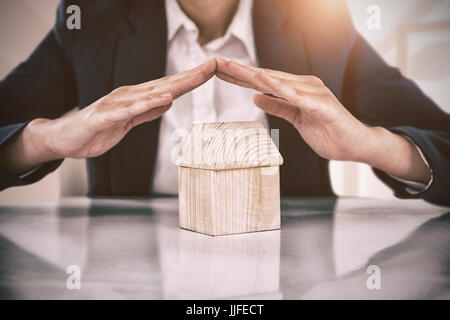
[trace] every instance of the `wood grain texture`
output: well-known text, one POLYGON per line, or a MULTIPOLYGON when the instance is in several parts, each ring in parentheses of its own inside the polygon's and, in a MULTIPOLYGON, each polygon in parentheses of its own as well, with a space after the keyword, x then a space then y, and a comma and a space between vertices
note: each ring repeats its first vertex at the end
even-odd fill
POLYGON ((183 228, 211 235, 222 235, 258 231, 276 229, 280 228, 280 209, 279 166, 271 167, 222 170, 209 170, 184 167, 179 167, 179 226, 183 228))
POLYGON ((222 122, 219 123, 194 124, 180 151, 176 162, 179 167, 178 187, 179 191, 179 224, 182 228, 210 235, 223 235, 275 229, 280 228, 280 195, 279 166, 283 161, 282 157, 264 127, 259 122, 222 122))
POLYGON ((217 170, 258 167, 280 165, 284 162, 277 148, 261 123, 257 122, 218 122, 216 123, 203 123, 193 124, 176 160, 176 165, 186 167, 217 170))

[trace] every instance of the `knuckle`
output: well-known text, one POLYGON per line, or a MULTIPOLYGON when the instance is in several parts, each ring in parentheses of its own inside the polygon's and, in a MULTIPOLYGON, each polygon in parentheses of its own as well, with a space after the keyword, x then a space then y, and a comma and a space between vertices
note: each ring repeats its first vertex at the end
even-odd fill
POLYGON ((160 78, 161 83, 162 82, 165 82, 172 81, 176 75, 177 74, 171 74, 173 75, 169 75, 162 77, 164 78, 160 78))
POLYGON ((114 89, 110 94, 113 95, 121 95, 125 93, 130 91, 132 86, 128 85, 124 85, 126 86, 120 86, 114 89))
POLYGON ((130 99, 132 100, 128 100, 121 103, 121 107, 124 108, 129 108, 133 106, 136 102, 134 99, 130 99))
POLYGON ((130 91, 133 86, 129 85, 126 85, 118 87, 118 91, 120 91, 125 92, 130 91))
POLYGON ((318 85, 323 85, 323 81, 318 77, 314 75, 310 76, 312 78, 310 78, 312 82, 318 85))
POLYGON ((156 88, 156 86, 155 85, 151 85, 144 90, 148 93, 151 93, 147 96, 149 97, 153 97, 154 95, 154 91, 156 88))

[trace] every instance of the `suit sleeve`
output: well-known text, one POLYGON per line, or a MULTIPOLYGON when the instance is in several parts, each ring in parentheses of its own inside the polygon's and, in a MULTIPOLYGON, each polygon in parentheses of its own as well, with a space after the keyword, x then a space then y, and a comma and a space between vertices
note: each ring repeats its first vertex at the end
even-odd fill
MULTIPOLYGON (((65 28, 64 11, 64 1, 58 8, 56 24, 32 53, 27 60, 21 63, 6 76, 0 83, 0 148, 4 147, 32 120, 38 118, 54 119, 77 106, 77 94, 75 78, 69 54, 72 50, 70 49, 71 39, 70 31, 65 28)), ((42 165, 39 169, 23 179, 0 170, 0 190, 10 187, 32 183, 40 179, 57 168, 62 161, 54 161, 42 165)))
POLYGON ((359 119, 363 122, 375 126, 382 126, 393 132, 406 136, 419 147, 431 168, 433 176, 432 184, 424 191, 414 194, 407 191, 407 186, 383 172, 374 169, 375 174, 394 191, 395 195, 400 198, 421 198, 433 203, 450 206, 450 116, 439 108, 431 99, 426 96, 414 82, 402 76, 399 70, 387 65, 371 47, 354 29, 350 22, 347 27, 347 39, 351 39, 351 49, 347 63, 342 96, 343 104, 359 119))

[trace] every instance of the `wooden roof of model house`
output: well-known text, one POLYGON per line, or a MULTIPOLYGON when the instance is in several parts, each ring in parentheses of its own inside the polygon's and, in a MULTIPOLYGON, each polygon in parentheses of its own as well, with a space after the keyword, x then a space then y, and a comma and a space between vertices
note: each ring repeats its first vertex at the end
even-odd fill
POLYGON ((187 137, 179 152, 176 162, 177 166, 214 170, 219 170, 245 168, 275 166, 282 165, 283 159, 277 148, 266 130, 260 122, 220 122, 218 123, 201 123, 193 124, 187 137))

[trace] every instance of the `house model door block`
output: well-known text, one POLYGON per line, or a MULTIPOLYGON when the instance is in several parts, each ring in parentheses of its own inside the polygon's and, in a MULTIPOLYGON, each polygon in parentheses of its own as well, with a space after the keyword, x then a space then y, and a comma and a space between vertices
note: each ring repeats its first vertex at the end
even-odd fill
POLYGON ((179 167, 178 187, 179 191, 179 221, 180 227, 186 229, 210 235, 223 235, 276 229, 280 229, 280 193, 279 168, 283 160, 278 150, 264 127, 258 122, 227 122, 225 123, 216 123, 194 124, 179 153, 176 163, 179 167))

